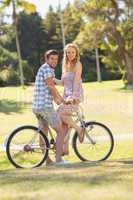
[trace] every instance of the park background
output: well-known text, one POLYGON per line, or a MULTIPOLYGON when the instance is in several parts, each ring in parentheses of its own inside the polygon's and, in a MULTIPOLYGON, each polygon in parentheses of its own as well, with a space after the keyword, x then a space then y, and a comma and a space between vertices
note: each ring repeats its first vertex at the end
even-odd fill
MULTIPOLYGON (((0 118, 1 132, 0 141, 1 145, 0 158, 0 187, 1 199, 29 199, 41 199, 48 198, 53 200, 60 199, 68 199, 76 200, 84 198, 89 199, 127 200, 131 200, 133 183, 133 172, 132 168, 133 164, 133 0, 88 0, 84 1, 78 0, 69 1, 65 0, 61 1, 53 1, 50 6, 44 1, 5 0, 0 2, 0 118), (56 71, 56 77, 60 79, 61 73, 61 61, 63 54, 63 47, 64 43, 74 42, 80 47, 80 56, 83 67, 83 75, 82 75, 85 98, 83 105, 85 115, 88 120, 94 120, 102 122, 109 126, 115 137, 115 147, 112 155, 109 160, 103 163, 95 164, 91 164, 81 163, 76 157, 73 152, 64 159, 72 161, 71 165, 60 167, 44 167, 40 169, 32 170, 15 170, 8 161, 6 156, 2 148, 5 139, 10 132, 19 125, 30 124, 36 125, 37 123, 35 118, 31 111, 31 101, 34 88, 34 81, 38 69, 43 62, 43 55, 46 50, 53 48, 58 50, 60 54, 60 61, 56 71)), ((62 93, 62 88, 58 87, 59 91, 62 93)))

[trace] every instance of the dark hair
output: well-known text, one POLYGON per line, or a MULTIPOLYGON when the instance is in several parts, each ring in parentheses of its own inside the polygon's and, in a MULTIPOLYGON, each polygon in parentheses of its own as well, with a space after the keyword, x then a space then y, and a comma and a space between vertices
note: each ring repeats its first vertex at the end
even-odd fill
POLYGON ((44 58, 45 60, 50 59, 48 58, 52 55, 58 55, 59 57, 59 55, 58 51, 57 51, 53 49, 50 50, 49 50, 44 54, 44 58))

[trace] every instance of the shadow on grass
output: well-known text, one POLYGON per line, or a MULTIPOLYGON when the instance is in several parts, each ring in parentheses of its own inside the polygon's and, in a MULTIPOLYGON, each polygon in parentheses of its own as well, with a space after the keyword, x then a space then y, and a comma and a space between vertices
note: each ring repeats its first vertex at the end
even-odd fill
POLYGON ((123 87, 115 89, 113 89, 113 91, 125 93, 133 93, 133 90, 131 89, 127 89, 126 86, 123 86, 123 87))
MULTIPOLYGON (((84 163, 77 163, 69 164, 68 166, 56 167, 51 167, 47 168, 45 167, 36 169, 28 170, 22 170, 17 169, 9 170, 4 170, 0 171, 0 187, 7 185, 14 184, 14 185, 19 184, 20 186, 24 184, 25 185, 30 183, 30 184, 34 185, 34 183, 40 183, 36 184, 36 189, 40 189, 40 184, 43 186, 43 184, 47 183, 52 183, 53 185, 60 184, 70 184, 80 184, 89 186, 98 185, 104 186, 105 184, 107 185, 115 183, 120 183, 124 178, 128 174, 127 179, 133 176, 132 165, 121 165, 119 160, 114 162, 112 161, 107 161, 98 164, 84 163)), ((30 189, 32 190, 34 187, 30 189)))
POLYGON ((13 112, 16 113, 21 113, 24 108, 29 105, 30 105, 30 103, 24 102, 19 102, 11 100, 8 100, 4 99, 6 100, 1 100, 0 103, 0 113, 2 113, 9 114, 13 112))
MULTIPOLYGON (((83 171, 72 173, 65 172, 53 173, 55 172, 50 173, 46 172, 44 174, 44 170, 45 169, 36 171, 34 170, 31 172, 32 171, 16 170, 17 171, 11 170, 7 172, 3 171, 4 172, 0 172, 0 187, 12 184, 19 184, 20 186, 24 184, 25 185, 30 183, 34 185, 34 183, 41 183, 42 186, 45 183, 52 183, 53 185, 58 184, 71 184, 75 183, 80 185, 80 184, 89 186, 94 185, 107 185, 119 182, 121 182, 123 173, 125 176, 125 174, 132 175, 133 173, 130 168, 126 173, 124 168, 124 170, 117 169, 113 170, 106 170, 102 171, 97 168, 96 168, 92 170, 88 167, 88 171, 83 172, 83 171)), ((36 184, 36 190, 37 188, 39 189, 40 188, 40 184, 36 184)))
MULTIPOLYGON (((126 158, 124 161, 124 159, 116 160, 116 162, 121 163, 127 165, 133 165, 133 157, 128 157, 130 158, 126 158)), ((111 161, 114 162, 115 162, 115 160, 111 161)))

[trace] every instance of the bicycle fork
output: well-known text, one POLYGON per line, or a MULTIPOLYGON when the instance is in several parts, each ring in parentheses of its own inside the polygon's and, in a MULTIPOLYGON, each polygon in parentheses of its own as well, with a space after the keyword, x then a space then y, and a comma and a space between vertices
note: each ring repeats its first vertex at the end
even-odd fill
POLYGON ((91 137, 91 136, 87 133, 93 129, 93 126, 91 126, 89 130, 86 130, 86 122, 81 120, 80 119, 81 127, 83 127, 85 130, 85 134, 86 136, 93 145, 97 144, 96 143, 91 137))

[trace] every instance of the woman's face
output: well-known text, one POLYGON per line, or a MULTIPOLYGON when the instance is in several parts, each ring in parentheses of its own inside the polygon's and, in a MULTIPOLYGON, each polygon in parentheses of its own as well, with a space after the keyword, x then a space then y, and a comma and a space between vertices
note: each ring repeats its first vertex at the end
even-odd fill
POLYGON ((73 61, 76 57, 76 52, 75 48, 71 47, 68 47, 66 51, 66 54, 69 61, 73 61))

